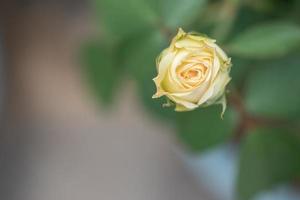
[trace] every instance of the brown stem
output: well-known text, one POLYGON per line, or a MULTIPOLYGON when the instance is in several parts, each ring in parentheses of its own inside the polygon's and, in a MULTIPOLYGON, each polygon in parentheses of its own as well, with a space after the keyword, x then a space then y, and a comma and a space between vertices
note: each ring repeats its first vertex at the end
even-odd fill
POLYGON ((236 89, 232 87, 232 91, 230 96, 229 97, 229 104, 235 108, 238 113, 239 117, 239 123, 235 131, 233 141, 235 142, 239 142, 242 137, 245 133, 246 128, 249 127, 249 123, 247 119, 247 115, 246 111, 244 107, 243 101, 240 95, 236 89))
POLYGON ((241 95, 237 89, 233 87, 232 86, 231 94, 229 97, 229 104, 233 106, 238 113, 239 117, 239 123, 235 131, 233 141, 235 142, 239 142, 242 138, 242 137, 246 135, 249 130, 254 129, 258 127, 275 127, 279 128, 283 127, 292 128, 288 126, 290 125, 288 120, 269 118, 267 118, 259 116, 255 116, 247 112, 246 107, 245 109, 244 101, 241 95))

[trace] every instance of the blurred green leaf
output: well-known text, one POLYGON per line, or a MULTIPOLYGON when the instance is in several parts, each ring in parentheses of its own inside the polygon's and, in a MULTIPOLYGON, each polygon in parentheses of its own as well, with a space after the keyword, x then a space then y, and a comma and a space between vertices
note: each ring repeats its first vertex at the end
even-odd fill
POLYGON ((115 57, 115 53, 113 47, 108 44, 102 42, 98 42, 94 41, 85 45, 82 50, 82 59, 84 67, 84 72, 89 83, 92 89, 96 95, 103 103, 108 104, 112 103, 114 91, 117 89, 116 87, 120 80, 121 74, 123 71, 116 63, 115 57))
POLYGON ((148 109, 153 112, 169 119, 173 119, 174 111, 167 108, 162 108, 162 104, 165 103, 165 99, 162 98, 158 99, 152 99, 152 95, 156 92, 156 88, 154 82, 151 80, 157 75, 156 66, 156 58, 167 44, 167 40, 159 31, 153 31, 148 33, 142 34, 138 36, 134 36, 131 40, 126 41, 122 48, 123 53, 122 57, 124 61, 124 65, 128 71, 131 76, 137 81, 137 85, 140 97, 145 104, 148 109))
MULTIPOLYGON (((154 30, 152 31, 137 35, 134 35, 129 39, 124 42, 121 48, 122 55, 121 56, 127 69, 128 69, 130 74, 134 76, 134 78, 139 79, 144 79, 144 76, 150 73, 156 72, 156 58, 164 48, 167 44, 167 39, 158 31, 154 30)), ((152 79, 155 77, 150 77, 148 78, 152 79)))
POLYGON ((258 129, 260 130, 249 131, 245 140, 242 145, 240 156, 240 162, 237 186, 238 196, 240 200, 248 200, 255 196, 258 193, 270 189, 278 184, 287 182, 293 180, 295 177, 300 175, 300 139, 295 135, 288 133, 287 131, 275 129, 258 129))
POLYGON ((296 0, 295 0, 293 5, 292 6, 292 15, 293 19, 297 21, 299 24, 300 22, 300 1, 296 0))
POLYGON ((272 22, 274 23, 256 25, 250 28, 239 35, 236 36, 228 46, 228 50, 233 54, 244 57, 249 58, 268 58, 276 56, 281 56, 286 54, 290 52, 296 48, 296 47, 300 47, 300 26, 291 23, 277 22, 272 22))
POLYGON ((161 3, 161 7, 162 19, 164 23, 167 27, 175 29, 189 24, 193 22, 200 14, 204 9, 206 5, 207 1, 208 0, 183 0, 185 1, 179 0, 162 0, 161 3))
POLYGON ((282 118, 287 118, 300 117, 300 80, 299 76, 300 72, 300 60, 299 55, 294 55, 296 56, 291 56, 286 59, 276 60, 272 62, 266 63, 266 67, 262 67, 252 71, 246 84, 245 97, 245 104, 248 111, 253 114, 267 117, 282 118))
POLYGON ((239 10, 238 11, 237 16, 233 25, 231 32, 231 34, 227 35, 232 39, 234 38, 243 32, 244 32, 251 27, 255 26, 257 24, 266 23, 271 20, 274 20, 272 15, 256 11, 246 6, 240 6, 239 10))
POLYGON ((253 65, 254 61, 247 59, 242 59, 237 57, 233 57, 231 58, 233 65, 230 72, 231 78, 232 76, 231 82, 236 85, 234 86, 240 89, 241 88, 242 88, 250 70, 253 70, 253 65))
POLYGON ((220 115, 221 111, 221 106, 209 106, 211 107, 200 108, 189 112, 177 113, 177 119, 176 124, 178 128, 178 136, 189 149, 195 152, 203 151, 214 146, 225 142, 229 140, 233 134, 235 127, 237 123, 237 113, 229 107, 226 111, 224 115, 224 119, 221 119, 220 115))
POLYGON ((158 13, 154 12, 147 0, 94 0, 96 4, 96 9, 97 13, 100 17, 100 20, 103 21, 104 28, 108 29, 109 33, 107 34, 112 34, 116 37, 122 38, 127 37, 138 32, 144 31, 146 29, 153 29, 154 25, 158 24, 158 13))

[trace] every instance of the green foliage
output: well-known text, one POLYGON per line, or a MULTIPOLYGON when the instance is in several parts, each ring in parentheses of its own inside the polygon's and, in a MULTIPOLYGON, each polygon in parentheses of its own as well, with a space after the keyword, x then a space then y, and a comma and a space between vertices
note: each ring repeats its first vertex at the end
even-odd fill
POLYGON ((169 109, 162 109, 162 105, 166 99, 159 99, 158 101, 154 101, 151 97, 156 92, 156 88, 152 80, 156 75, 156 71, 155 62, 156 58, 161 51, 167 44, 166 38, 158 31, 154 31, 147 33, 135 37, 130 40, 125 41, 123 45, 123 52, 121 56, 124 60, 123 61, 125 67, 130 75, 134 77, 137 82, 138 91, 142 101, 145 103, 146 108, 155 113, 161 116, 165 116, 168 119, 173 119, 174 112, 169 109))
POLYGON ((97 13, 101 19, 103 23, 103 28, 107 29, 108 33, 106 34, 111 34, 118 38, 128 37, 132 35, 142 31, 145 29, 149 29, 153 26, 158 23, 158 17, 156 13, 152 10, 150 5, 147 0, 96 0, 95 2, 97 13))
POLYGON ((224 119, 220 118, 221 106, 211 106, 211 107, 199 109, 189 112, 177 113, 177 119, 176 124, 178 128, 178 135, 181 140, 186 144, 189 149, 195 152, 199 152, 215 146, 228 140, 232 137, 234 128, 236 127, 237 121, 237 113, 229 107, 224 115, 224 119))
POLYGON ((95 2, 96 8, 103 23, 104 28, 106 28, 109 34, 111 34, 115 37, 120 38, 129 37, 145 30, 158 29, 165 29, 159 26, 165 26, 168 28, 176 29, 181 26, 191 23, 199 14, 199 10, 205 6, 206 0, 187 0, 183 1, 179 0, 164 0, 162 1, 154 0, 97 0, 95 2))
POLYGON ((289 56, 288 58, 279 60, 277 59, 273 61, 265 63, 265 67, 261 67, 254 70, 250 73, 248 81, 246 85, 245 98, 245 104, 249 112, 256 115, 261 116, 273 118, 300 118, 300 81, 299 77, 300 71, 300 63, 299 54, 294 56, 289 56))
POLYGON ((281 127, 286 127, 300 119, 300 53, 300 5, 298 0, 279 1, 275 0, 248 0, 242 1, 232 0, 92 0, 102 34, 97 41, 88 44, 81 50, 87 77, 93 91, 101 101, 107 104, 112 102, 115 91, 119 89, 120 82, 122 77, 130 78, 134 80, 140 99, 148 110, 172 124, 176 127, 178 137, 188 149, 194 152, 201 152, 232 139, 242 138, 240 166, 237 188, 239 198, 243 200, 252 199, 258 192, 270 189, 274 185, 293 180, 299 173, 299 163, 300 145, 299 138, 282 129, 277 130, 271 122, 275 119, 281 127), (155 59, 168 44, 179 27, 189 28, 185 31, 199 31, 215 38, 232 59, 233 65, 231 74, 232 79, 228 94, 229 107, 226 112, 223 121, 220 117, 221 107, 215 106, 200 108, 190 112, 178 113, 174 112, 172 108, 163 108, 162 104, 166 102, 164 98, 152 100, 151 96, 155 93, 156 88, 152 80, 156 75, 155 59), (257 130, 248 130, 254 124, 257 130))
POLYGON ((93 91, 100 100, 108 106, 112 101, 114 92, 117 88, 119 82, 121 78, 122 70, 117 64, 115 59, 115 52, 114 48, 107 44, 98 41, 94 41, 87 44, 83 47, 81 58, 84 66, 85 66, 84 71, 93 91))
MULTIPOLYGON (((228 36, 231 40, 232 39, 244 32, 251 27, 252 27, 258 24, 266 23, 270 22, 270 14, 263 13, 257 10, 253 9, 247 6, 241 6, 239 10, 238 8, 237 15, 235 21, 231 30, 231 34, 228 36)), ((262 2, 264 1, 258 0, 254 0, 257 1, 262 2)))
POLYGON ((248 58, 267 58, 286 55, 288 53, 289 53, 297 47, 300 47, 300 26, 298 25, 287 22, 274 22, 269 24, 260 24, 252 27, 247 30, 234 38, 232 42, 228 46, 229 51, 233 54, 248 58))
POLYGON ((125 41, 122 46, 122 56, 124 64, 127 69, 135 78, 139 80, 143 80, 148 81, 144 77, 146 76, 151 79, 155 76, 156 69, 155 67, 156 63, 155 62, 156 58, 164 47, 166 47, 167 43, 166 39, 160 32, 156 31, 145 33, 134 37, 130 39, 125 41), (153 74, 152 78, 149 77, 153 74), (150 72, 150 76, 148 75, 150 72))
POLYGON ((245 81, 248 76, 249 72, 253 70, 253 66, 255 62, 255 61, 247 59, 242 59, 238 57, 232 57, 232 60, 233 66, 230 73, 231 73, 232 80, 231 80, 234 84, 235 86, 240 88, 244 87, 245 81))
POLYGON ((281 183, 285 183, 293 180, 300 175, 300 158, 299 154, 300 150, 300 140, 299 135, 294 135, 285 130, 277 129, 257 129, 259 130, 249 131, 248 135, 242 145, 240 160, 239 178, 237 183, 238 199, 245 200, 250 200, 256 193, 267 190, 281 183))
POLYGON ((174 29, 176 29, 184 25, 189 25, 198 16, 205 7, 207 0, 183 0, 185 1, 179 0, 164 0, 159 2, 161 2, 161 10, 163 23, 168 27, 174 29))

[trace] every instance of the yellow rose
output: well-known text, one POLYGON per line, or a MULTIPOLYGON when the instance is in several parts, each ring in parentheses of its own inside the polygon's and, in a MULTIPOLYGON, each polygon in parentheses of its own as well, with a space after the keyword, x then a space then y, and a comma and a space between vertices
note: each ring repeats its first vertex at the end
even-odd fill
POLYGON ((220 47, 215 42, 215 40, 193 33, 186 33, 181 29, 179 29, 178 33, 173 39, 169 47, 162 52, 158 57, 156 62, 158 75, 153 79, 157 88, 157 92, 153 96, 154 99, 165 95, 176 105, 175 111, 187 111, 192 110, 200 106, 206 106, 214 104, 223 104, 223 113, 226 107, 225 92, 225 88, 230 80, 229 73, 231 65, 231 61, 220 47))

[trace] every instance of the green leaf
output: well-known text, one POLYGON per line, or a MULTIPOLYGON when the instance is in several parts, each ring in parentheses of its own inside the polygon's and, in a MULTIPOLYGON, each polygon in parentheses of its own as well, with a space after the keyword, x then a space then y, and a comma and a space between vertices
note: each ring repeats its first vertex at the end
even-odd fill
POLYGON ((277 60, 264 64, 268 67, 262 67, 252 71, 246 84, 245 99, 245 103, 247 110, 251 113, 255 115, 259 115, 267 117, 280 118, 294 118, 300 116, 300 81, 299 77, 300 71, 300 62, 299 55, 295 55, 297 56, 292 56, 285 59, 277 60))
POLYGON ((180 113, 177 114, 177 119, 176 124, 178 128, 178 136, 181 141, 191 150, 195 152, 202 151, 217 145, 225 142, 229 140, 233 134, 234 129, 237 122, 237 113, 229 107, 226 111, 224 115, 224 119, 221 119, 220 114, 221 110, 221 106, 209 106, 211 107, 199 108, 193 111, 180 113))
POLYGON ((188 25, 194 21, 200 14, 204 9, 206 5, 207 1, 208 0, 183 0, 185 1, 179 0, 162 0, 161 3, 161 8, 162 18, 164 23, 167 27, 175 29, 183 26, 188 25))
POLYGON ((287 131, 275 129, 258 129, 260 130, 249 131, 246 138, 241 147, 239 171, 237 185, 238 197, 242 200, 247 200, 251 199, 258 193, 272 188, 273 186, 293 180, 300 175, 300 140, 298 136, 288 133, 287 131))
POLYGON ((268 58, 276 56, 282 56, 290 52, 296 48, 296 47, 300 47, 300 28, 298 25, 286 22, 286 23, 273 22, 273 23, 254 26, 236 36, 228 46, 228 50, 233 54, 244 57, 251 58, 261 59, 262 58, 268 58))
POLYGON ((103 21, 104 28, 108 29, 109 34, 111 34, 118 38, 122 38, 127 37, 138 32, 140 32, 146 29, 150 29, 158 23, 158 14, 155 13, 150 5, 147 0, 94 0, 95 2, 97 14, 99 15, 101 21, 103 21))
POLYGON ((238 35, 245 31, 250 27, 252 27, 256 25, 257 24, 266 23, 274 18, 274 16, 269 14, 263 13, 253 9, 247 6, 242 6, 238 9, 237 13, 238 12, 234 23, 231 31, 230 38, 231 39, 235 38, 238 35))
POLYGON ((131 40, 127 40, 125 44, 123 44, 122 51, 123 52, 122 57, 124 61, 124 65, 127 70, 132 77, 137 81, 137 85, 139 93, 139 96, 148 109, 152 112, 169 119, 173 119, 174 112, 173 110, 161 107, 164 102, 165 104, 165 99, 152 99, 152 95, 155 93, 156 89, 154 82, 151 80, 157 75, 156 66, 156 58, 167 44, 166 38, 162 36, 160 32, 156 31, 151 32, 147 33, 136 36, 134 36, 131 40))
POLYGON ((88 82, 96 96, 98 98, 105 104, 109 105, 112 101, 114 92, 117 88, 116 87, 120 80, 122 71, 116 63, 115 58, 115 52, 113 47, 108 44, 102 42, 96 41, 88 43, 83 47, 81 56, 82 58, 84 68, 84 72, 86 76, 88 82))
POLYGON ((246 78, 249 72, 253 70, 253 63, 254 61, 246 59, 242 59, 237 57, 232 57, 231 60, 233 64, 232 68, 231 69, 230 74, 232 78, 232 83, 236 85, 234 86, 239 88, 243 86, 246 78))
MULTIPOLYGON (((147 33, 143 33, 138 35, 131 36, 133 37, 124 42, 121 48, 121 56, 124 62, 124 64, 134 78, 139 79, 143 79, 151 73, 156 73, 156 58, 164 48, 167 44, 166 38, 158 31, 153 30, 147 33)), ((155 77, 152 77, 151 80, 155 77)))

